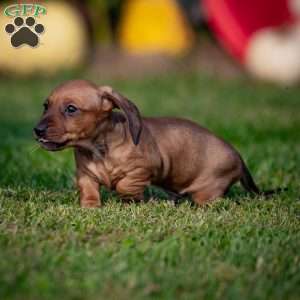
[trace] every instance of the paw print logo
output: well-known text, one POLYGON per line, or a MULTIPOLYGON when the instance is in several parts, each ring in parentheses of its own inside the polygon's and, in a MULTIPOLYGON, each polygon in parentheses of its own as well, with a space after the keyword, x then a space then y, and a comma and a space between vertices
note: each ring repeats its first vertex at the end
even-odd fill
POLYGON ((11 45, 16 48, 24 44, 33 47, 37 46, 39 42, 39 35, 43 33, 45 29, 43 25, 41 24, 36 24, 35 19, 32 17, 27 17, 25 21, 25 23, 23 17, 16 17, 14 20, 13 24, 7 24, 5 28, 5 30, 10 36, 11 34, 11 45))

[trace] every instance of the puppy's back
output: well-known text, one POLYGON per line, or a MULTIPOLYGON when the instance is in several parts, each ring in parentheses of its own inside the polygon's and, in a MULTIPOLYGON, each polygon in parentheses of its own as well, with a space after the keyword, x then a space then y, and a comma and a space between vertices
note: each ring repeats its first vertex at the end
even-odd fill
POLYGON ((221 139, 217 137, 208 130, 191 121, 185 119, 165 117, 159 118, 144 118, 144 124, 148 129, 156 142, 163 162, 163 168, 162 173, 165 177, 162 179, 169 181, 172 186, 179 187, 179 191, 187 186, 196 178, 209 176, 212 173, 217 173, 228 167, 239 163, 239 155, 234 148, 221 139))

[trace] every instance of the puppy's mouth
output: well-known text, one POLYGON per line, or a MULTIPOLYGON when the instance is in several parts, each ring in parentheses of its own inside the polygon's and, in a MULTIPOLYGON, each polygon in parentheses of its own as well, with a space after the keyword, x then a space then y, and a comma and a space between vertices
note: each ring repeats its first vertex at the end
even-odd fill
POLYGON ((38 138, 37 140, 40 145, 45 149, 51 151, 56 151, 61 150, 68 144, 68 140, 63 142, 56 142, 52 141, 42 138, 38 138))

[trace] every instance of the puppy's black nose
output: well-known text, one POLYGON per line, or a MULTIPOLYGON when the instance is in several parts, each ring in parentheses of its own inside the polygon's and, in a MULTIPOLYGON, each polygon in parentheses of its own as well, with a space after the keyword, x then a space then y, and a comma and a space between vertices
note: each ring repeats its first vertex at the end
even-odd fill
POLYGON ((46 132, 47 126, 47 124, 43 123, 41 123, 37 125, 34 129, 34 131, 38 138, 39 137, 44 137, 46 132))

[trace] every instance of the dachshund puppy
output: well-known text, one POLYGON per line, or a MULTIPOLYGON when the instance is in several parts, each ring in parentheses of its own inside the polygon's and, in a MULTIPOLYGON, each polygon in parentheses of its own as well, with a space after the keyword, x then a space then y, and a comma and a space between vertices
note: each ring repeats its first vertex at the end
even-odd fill
POLYGON ((47 150, 55 151, 74 146, 77 183, 80 191, 80 203, 82 207, 99 207, 101 203, 99 188, 101 184, 115 190, 125 199, 142 200, 145 187, 151 184, 159 186, 178 195, 190 195, 197 204, 202 205, 224 195, 235 182, 240 181, 245 189, 256 194, 260 193, 239 153, 230 145, 204 128, 191 121, 177 118, 142 118, 136 106, 129 100, 111 88, 105 86, 99 87, 92 83, 84 80, 76 80, 63 83, 52 92, 44 104, 44 113, 39 123, 34 129, 35 136, 40 145, 47 150), (113 111, 118 108, 120 112, 113 111))

